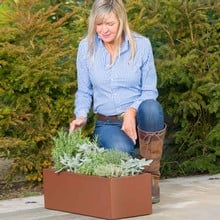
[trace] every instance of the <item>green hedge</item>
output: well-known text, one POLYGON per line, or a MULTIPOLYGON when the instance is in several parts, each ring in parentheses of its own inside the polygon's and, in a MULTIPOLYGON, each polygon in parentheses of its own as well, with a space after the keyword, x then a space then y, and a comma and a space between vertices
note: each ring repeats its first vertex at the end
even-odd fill
MULTIPOLYGON (((0 144, 0 150, 1 154, 14 160, 12 173, 21 171, 29 181, 42 181, 42 169, 51 166, 51 138, 61 127, 68 128, 72 115, 74 96, 76 88, 76 70, 75 63, 77 47, 80 40, 86 32, 87 18, 92 1, 50 1, 20 0, 15 2, 8 0, 0 4, 0 144)), ((220 101, 220 61, 219 42, 220 24, 219 20, 220 4, 216 1, 196 0, 192 1, 166 0, 132 1, 126 1, 131 28, 150 38, 153 46, 158 76, 159 99, 165 110, 168 127, 161 170, 164 176, 200 173, 213 173, 220 172, 220 101)), ((93 118, 91 113, 88 125, 84 131, 85 135, 89 135, 93 126, 93 118)))
POLYGON ((210 1, 196 0, 192 1, 184 0, 157 0, 147 1, 144 0, 140 1, 128 1, 129 14, 131 18, 132 27, 152 40, 159 80, 160 100, 166 113, 166 119, 169 129, 167 135, 162 167, 162 175, 177 175, 200 173, 208 172, 213 173, 220 172, 220 82, 220 52, 219 48, 220 36, 220 21, 219 17, 220 9, 220 3, 214 0, 210 1))
POLYGON ((65 26, 65 21, 75 13, 68 14, 68 13, 56 20, 52 19, 59 9, 59 6, 47 7, 41 7, 37 3, 38 1, 21 1, 17 4, 8 4, 8 8, 12 8, 11 12, 5 14, 5 20, 2 20, 0 32, 0 86, 1 84, 0 97, 1 101, 0 106, 0 145, 4 153, 9 157, 14 159, 13 170, 24 174, 28 180, 35 181, 42 181, 42 168, 47 167, 51 165, 50 153, 51 143, 51 138, 61 126, 68 126, 68 120, 72 117, 73 99, 73 94, 76 88, 75 59, 76 48, 71 45, 72 38, 65 26))

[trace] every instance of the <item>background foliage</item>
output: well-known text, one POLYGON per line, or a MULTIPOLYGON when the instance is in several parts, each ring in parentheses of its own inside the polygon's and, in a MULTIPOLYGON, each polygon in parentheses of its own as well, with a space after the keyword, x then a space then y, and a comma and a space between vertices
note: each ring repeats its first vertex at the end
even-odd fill
MULTIPOLYGON (((60 127, 68 128, 72 115, 73 104, 76 87, 76 75, 75 60, 78 43, 86 33, 88 13, 93 0, 70 1, 48 0, 8 0, 0 4, 0 151, 3 156, 13 159, 12 174, 19 172, 25 175, 29 181, 42 181, 42 169, 51 166, 51 148, 53 144, 51 138, 60 127)), ((219 49, 220 23, 219 19, 220 9, 220 1, 210 0, 136 0, 128 1, 126 3, 130 24, 132 29, 150 38, 153 47, 158 75, 159 100, 164 107, 168 128, 161 171, 164 176, 193 174, 198 173, 215 173, 220 172, 220 80, 220 55, 219 49)), ((88 125, 84 130, 84 135, 90 135, 93 127, 93 116, 91 112, 88 125)))
POLYGON ((219 45, 220 39, 220 20, 218 15, 220 11, 220 1, 214 1, 196 0, 168 1, 164 0, 144 1, 138 1, 128 2, 129 17, 131 18, 131 25, 139 32, 150 38, 152 42, 155 54, 159 80, 160 99, 167 114, 167 122, 169 126, 169 131, 167 137, 163 167, 164 174, 169 173, 179 174, 190 173, 190 174, 208 172, 212 173, 219 172, 220 158, 220 123, 219 119, 220 115, 220 55, 219 45))

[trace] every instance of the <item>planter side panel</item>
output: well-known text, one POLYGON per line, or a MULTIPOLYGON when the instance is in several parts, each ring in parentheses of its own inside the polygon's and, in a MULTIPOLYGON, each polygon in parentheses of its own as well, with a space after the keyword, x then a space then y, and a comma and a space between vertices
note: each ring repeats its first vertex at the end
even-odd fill
POLYGON ((68 172, 62 172, 57 174, 51 169, 45 169, 43 172, 45 208, 69 212, 79 214, 97 217, 107 219, 116 219, 150 214, 152 213, 151 192, 151 174, 143 174, 136 176, 116 178, 106 178, 102 177, 81 175, 68 172))
POLYGON ((151 175, 149 174, 140 174, 142 175, 127 177, 119 178, 115 178, 111 179, 111 194, 112 218, 121 218, 144 215, 148 214, 152 214, 152 206, 151 183, 151 175))
POLYGON ((111 214, 110 203, 110 189, 109 182, 107 178, 103 178, 92 176, 81 175, 68 172, 63 172, 56 174, 53 170, 49 169, 45 169, 43 172, 44 176, 44 190, 45 208, 75 213, 92 216, 108 218, 111 214))

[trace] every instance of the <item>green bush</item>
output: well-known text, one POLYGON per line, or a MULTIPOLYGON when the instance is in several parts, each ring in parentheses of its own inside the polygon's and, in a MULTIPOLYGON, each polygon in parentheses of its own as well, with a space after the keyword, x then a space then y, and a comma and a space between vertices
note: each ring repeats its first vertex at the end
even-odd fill
MULTIPOLYGON (((72 117, 73 95, 75 88, 75 56, 76 50, 70 43, 73 39, 68 33, 65 27, 65 22, 75 14, 71 12, 66 14, 54 22, 52 18, 59 8, 58 6, 40 8, 37 1, 32 0, 30 1, 24 0, 9 4, 12 10, 7 13, 3 13, 5 20, 1 21, 0 38, 0 97, 1 101, 0 106, 0 145, 7 156, 14 159, 13 168, 25 174, 27 179, 33 181, 42 181, 42 168, 50 166, 51 162, 50 156, 51 136, 56 133, 57 129, 61 126, 68 127, 68 120, 72 117)), ((74 39, 76 41, 80 39, 74 39)))
MULTIPOLYGON (((32 0, 20 0, 16 1, 8 0, 0 4, 0 144, 1 154, 14 160, 12 173, 21 171, 29 181, 42 181, 42 168, 52 166, 51 157, 52 137, 60 127, 68 128, 72 116, 73 103, 76 86, 76 70, 75 63, 77 47, 80 40, 86 33, 87 20, 92 0, 86 1, 48 0, 44 1, 32 0)), ((150 38, 153 47, 158 75, 159 100, 164 107, 168 129, 166 137, 162 167, 162 175, 166 176, 199 173, 215 173, 220 172, 220 101, 220 61, 219 42, 220 24, 219 20, 220 6, 219 2, 214 0, 207 1, 201 0, 188 1, 184 0, 135 0, 126 2, 131 28, 150 38)), ((84 135, 90 135, 93 127, 93 115, 91 111, 88 124, 84 130, 84 135)))
POLYGON ((220 5, 218 1, 207 1, 197 0, 193 1, 181 0, 161 0, 143 1, 128 2, 129 13, 132 26, 139 32, 150 38, 153 46, 158 74, 159 84, 160 100, 166 113, 166 119, 169 128, 167 133, 163 165, 163 175, 171 175, 201 173, 207 172, 212 173, 220 172, 220 97, 220 53, 219 49, 220 35, 220 24, 219 19, 220 5))
POLYGON ((82 136, 80 129, 68 135, 62 128, 58 133, 58 135, 53 137, 54 142, 54 146, 52 149, 52 159, 54 163, 53 169, 57 172, 65 171, 89 175, 93 175, 107 177, 117 177, 124 176, 137 175, 143 172, 144 166, 148 166, 152 161, 144 158, 140 159, 134 158, 128 154, 120 151, 114 150, 109 150, 102 148, 98 147, 96 139, 92 140, 87 137, 82 136))

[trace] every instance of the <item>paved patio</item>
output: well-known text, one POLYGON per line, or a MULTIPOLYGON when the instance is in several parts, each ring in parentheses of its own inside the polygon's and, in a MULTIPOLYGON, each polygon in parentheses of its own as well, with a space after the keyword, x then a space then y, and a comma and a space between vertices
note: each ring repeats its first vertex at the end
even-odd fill
MULTIPOLYGON (((198 176, 174 178, 161 180, 161 203, 153 205, 153 214, 149 215, 129 218, 125 218, 128 220, 175 220, 220 220, 220 174, 215 175, 198 176)), ((24 198, 0 201, 0 219, 3 220, 95 220, 99 218, 79 215, 56 211, 50 210, 44 208, 44 197, 43 196, 28 197, 24 198)))

